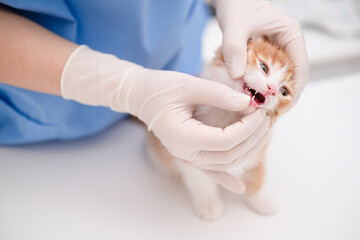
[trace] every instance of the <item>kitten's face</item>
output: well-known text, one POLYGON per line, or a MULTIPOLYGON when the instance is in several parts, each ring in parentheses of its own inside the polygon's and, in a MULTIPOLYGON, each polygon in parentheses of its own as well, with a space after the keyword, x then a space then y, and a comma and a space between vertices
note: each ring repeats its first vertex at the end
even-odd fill
POLYGON ((266 109, 269 115, 274 116, 284 113, 290 108, 292 96, 295 93, 294 84, 292 80, 294 68, 293 64, 284 52, 284 51, 262 39, 259 38, 248 43, 248 61, 245 74, 243 78, 239 80, 232 79, 228 74, 224 74, 225 65, 220 64, 223 60, 221 52, 218 52, 213 62, 213 64, 220 70, 214 74, 228 75, 224 77, 215 78, 233 88, 250 96, 251 100, 250 107, 246 110, 246 114, 253 112, 258 108, 262 108, 266 109))

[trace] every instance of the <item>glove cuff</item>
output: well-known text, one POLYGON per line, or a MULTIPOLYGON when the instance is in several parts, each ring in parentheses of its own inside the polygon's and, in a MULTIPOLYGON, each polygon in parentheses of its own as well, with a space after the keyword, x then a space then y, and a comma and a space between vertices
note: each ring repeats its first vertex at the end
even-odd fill
POLYGON ((123 60, 118 59, 116 56, 95 51, 85 45, 81 45, 72 52, 63 70, 61 78, 61 95, 68 100, 74 100, 84 104, 96 106, 105 106, 119 112, 130 112, 129 107, 128 95, 130 94, 128 89, 129 82, 132 82, 137 75, 136 73, 143 68, 139 65, 123 60), (122 91, 123 88, 127 89, 126 91, 122 91))
MULTIPOLYGON (((89 47, 85 45, 81 45, 78 47, 72 52, 67 61, 62 72, 60 86, 61 90, 61 94, 64 99, 66 99, 70 100, 72 98, 69 96, 67 96, 67 92, 65 89, 65 85, 64 87, 65 80, 64 80, 66 75, 67 75, 69 67, 70 66, 73 59, 74 58, 75 58, 78 52, 85 48, 89 48, 89 47)), ((67 86, 66 87, 67 89, 67 86)))

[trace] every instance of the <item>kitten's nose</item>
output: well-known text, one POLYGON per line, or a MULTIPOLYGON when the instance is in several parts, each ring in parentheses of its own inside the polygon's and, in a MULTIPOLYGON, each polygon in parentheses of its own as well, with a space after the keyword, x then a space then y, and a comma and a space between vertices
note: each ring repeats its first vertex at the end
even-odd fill
POLYGON ((268 90, 266 94, 267 95, 276 95, 276 94, 278 90, 277 86, 275 84, 269 83, 268 85, 267 83, 268 90))

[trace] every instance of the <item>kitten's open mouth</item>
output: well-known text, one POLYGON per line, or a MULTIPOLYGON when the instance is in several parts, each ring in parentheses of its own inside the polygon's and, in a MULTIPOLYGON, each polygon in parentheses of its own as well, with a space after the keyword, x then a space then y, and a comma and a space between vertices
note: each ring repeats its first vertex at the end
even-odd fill
POLYGON ((248 94, 256 103, 256 104, 260 105, 264 103, 265 101, 265 96, 259 92, 254 89, 251 88, 245 83, 243 86, 244 89, 246 94, 248 94))

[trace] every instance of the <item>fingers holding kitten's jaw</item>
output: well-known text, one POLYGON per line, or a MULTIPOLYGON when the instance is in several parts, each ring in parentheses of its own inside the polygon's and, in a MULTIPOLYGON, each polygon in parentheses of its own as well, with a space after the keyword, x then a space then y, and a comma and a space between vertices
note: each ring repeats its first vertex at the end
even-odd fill
POLYGON ((270 123, 269 119, 267 118, 263 109, 260 109, 244 117, 239 121, 224 128, 211 127, 204 124, 194 119, 184 122, 188 127, 182 129, 183 133, 195 144, 199 147, 200 151, 197 155, 193 156, 193 162, 204 163, 209 158, 212 153, 217 152, 223 153, 228 151, 232 149, 249 138, 260 128, 262 128, 262 124, 266 124, 263 127, 267 129, 270 123), (193 126, 197 125, 196 132, 194 132, 193 126))
POLYGON ((298 38, 291 41, 287 43, 285 49, 287 53, 292 60, 295 66, 295 75, 299 75, 300 79, 298 80, 304 85, 308 82, 309 78, 309 69, 308 58, 305 43, 302 35, 301 38, 298 38))
POLYGON ((235 38, 233 33, 234 31, 239 32, 238 28, 233 30, 227 28, 223 35, 223 40, 222 46, 225 63, 227 70, 230 74, 232 78, 236 79, 240 79, 245 73, 246 66, 247 62, 247 48, 248 36, 245 32, 243 33, 237 33, 236 38, 235 38))
POLYGON ((225 110, 232 111, 242 111, 248 107, 250 103, 250 97, 222 83, 211 81, 204 79, 194 78, 189 80, 184 92, 185 97, 186 95, 186 100, 191 104, 212 106, 218 108, 225 110))
POLYGON ((309 78, 309 69, 307 52, 304 37, 302 31, 300 22, 298 20, 284 16, 283 20, 285 23, 284 29, 282 29, 275 37, 280 46, 284 47, 285 51, 289 56, 293 63, 295 67, 295 77, 299 83, 297 83, 299 88, 301 88, 305 85, 309 78))
POLYGON ((229 164, 217 164, 197 165, 197 167, 198 167, 205 170, 209 170, 216 171, 225 172, 246 161, 250 159, 256 155, 265 145, 269 140, 270 136, 270 132, 266 132, 262 138, 248 151, 243 155, 240 156, 235 159, 229 164))
POLYGON ((309 66, 307 53, 304 40, 302 34, 301 37, 292 40, 287 43, 285 49, 290 58, 293 62, 295 71, 293 80, 295 83, 295 87, 296 91, 293 97, 292 98, 292 104, 295 105, 299 98, 305 86, 305 85, 309 80, 309 66))
POLYGON ((241 156, 245 155, 248 151, 254 147, 264 136, 268 132, 269 120, 267 117, 263 122, 251 136, 242 142, 231 149, 227 151, 203 151, 198 155, 199 159, 198 159, 193 162, 196 166, 209 165, 228 165, 233 163, 237 159, 241 156))

